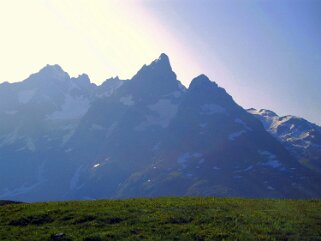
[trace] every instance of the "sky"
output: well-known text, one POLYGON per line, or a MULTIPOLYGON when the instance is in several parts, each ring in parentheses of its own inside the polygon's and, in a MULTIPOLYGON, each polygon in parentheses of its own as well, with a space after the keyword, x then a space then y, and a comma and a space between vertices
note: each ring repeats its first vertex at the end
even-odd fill
POLYGON ((131 78, 144 64, 148 64, 162 53, 166 53, 170 58, 173 69, 182 83, 187 86, 194 77, 203 73, 228 91, 238 103, 245 108, 263 108, 270 109, 281 115, 293 114, 302 117, 321 125, 321 1, 317 0, 242 0, 68 0, 0 0, 0 82, 8 81, 12 82, 21 81, 47 64, 58 64, 73 77, 86 72, 90 77, 92 82, 101 83, 106 79, 115 76, 125 79, 131 78))

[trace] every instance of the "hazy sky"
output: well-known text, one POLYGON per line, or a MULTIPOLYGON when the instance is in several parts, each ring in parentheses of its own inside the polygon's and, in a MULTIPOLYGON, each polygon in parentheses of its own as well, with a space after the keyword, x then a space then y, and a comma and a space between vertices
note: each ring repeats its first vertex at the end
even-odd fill
POLYGON ((46 64, 60 64, 70 75, 75 76, 84 72, 88 74, 93 82, 100 83, 109 77, 118 75, 122 78, 131 78, 143 64, 149 63, 163 52, 169 55, 174 70, 183 84, 188 85, 192 78, 203 72, 228 91, 240 105, 246 108, 251 107, 272 109, 281 115, 292 114, 304 117, 321 125, 321 1, 299 0, 232 1, 224 0, 69 0, 50 1, 46 0, 0 0, 0 82, 5 81, 13 82, 25 79, 29 74, 36 72, 46 64))

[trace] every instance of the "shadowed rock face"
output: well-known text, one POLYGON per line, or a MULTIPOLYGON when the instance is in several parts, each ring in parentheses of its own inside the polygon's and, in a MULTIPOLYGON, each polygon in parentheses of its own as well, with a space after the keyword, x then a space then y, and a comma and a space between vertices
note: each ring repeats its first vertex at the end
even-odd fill
MULTIPOLYGON (((149 65, 144 65, 131 80, 121 80, 117 77, 107 80, 100 86, 90 83, 89 77, 85 74, 73 79, 57 65, 47 66, 21 83, 0 84, 0 199, 31 201, 128 197, 187 195, 299 198, 321 197, 320 175, 302 162, 298 162, 296 154, 278 136, 273 133, 254 116, 235 103, 232 97, 223 89, 203 75, 196 77, 187 89, 178 81, 167 56, 163 54, 149 65)), ((278 118, 275 113, 265 111, 263 117, 278 118)), ((276 133, 286 133, 283 127, 277 129, 276 133)))

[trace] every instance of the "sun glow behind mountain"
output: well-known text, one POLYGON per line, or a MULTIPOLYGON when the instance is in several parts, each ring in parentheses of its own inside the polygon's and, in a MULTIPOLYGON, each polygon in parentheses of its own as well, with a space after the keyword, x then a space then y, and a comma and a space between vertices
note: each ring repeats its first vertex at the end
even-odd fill
POLYGON ((227 89, 238 102, 247 108, 251 107, 272 109, 282 115, 291 114, 304 117, 320 125, 321 107, 320 83, 321 73, 321 54, 320 50, 321 34, 319 25, 321 4, 315 0, 299 1, 286 0, 282 1, 238 1, 204 0, 200 1, 186 0, 173 0, 169 1, 155 0, 97 0, 93 1, 77 0, 39 0, 23 1, 0 1, 0 64, 1 68, 0 83, 6 81, 13 82, 25 79, 30 73, 34 73, 47 64, 60 64, 72 77, 84 72, 88 74, 92 82, 101 83, 107 78, 118 75, 123 79, 131 78, 141 66, 150 62, 161 53, 167 53, 171 58, 171 63, 180 81, 187 86, 195 76, 204 73, 227 89))
POLYGON ((90 74, 92 81, 99 83, 111 76, 119 75, 123 78, 131 78, 141 66, 148 60, 153 60, 160 52, 165 52, 174 56, 172 63, 181 75, 178 76, 189 81, 200 72, 194 70, 198 67, 195 63, 187 69, 183 67, 184 59, 191 58, 188 53, 175 37, 167 32, 165 28, 156 22, 143 7, 140 1, 60 1, 48 1, 37 0, 33 1, 10 1, 1 4, 0 13, 0 21, 2 41, 0 47, 2 72, 0 81, 16 81, 26 78, 31 70, 35 71, 48 63, 53 64, 58 63, 66 69, 72 75, 77 75, 85 71, 90 74))

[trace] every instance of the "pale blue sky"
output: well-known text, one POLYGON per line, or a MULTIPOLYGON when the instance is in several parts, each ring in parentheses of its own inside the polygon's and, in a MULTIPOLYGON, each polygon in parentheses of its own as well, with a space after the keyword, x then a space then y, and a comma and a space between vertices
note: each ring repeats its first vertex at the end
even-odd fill
POLYGON ((269 108, 281 115, 292 114, 304 117, 321 125, 321 1, 298 0, 252 1, 178 0, 167 1, 145 1, 146 5, 171 32, 176 32, 185 41, 185 45, 191 48, 204 73, 208 75, 228 90, 239 103, 245 107, 269 108))

